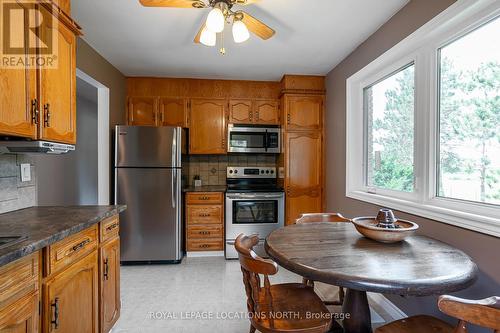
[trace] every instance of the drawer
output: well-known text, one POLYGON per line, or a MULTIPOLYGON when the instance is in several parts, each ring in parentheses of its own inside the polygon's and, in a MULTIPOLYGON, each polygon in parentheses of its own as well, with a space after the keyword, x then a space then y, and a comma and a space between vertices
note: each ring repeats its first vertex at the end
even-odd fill
POLYGON ((193 204, 204 204, 202 205, 211 204, 223 204, 223 193, 217 192, 194 192, 190 193, 187 193, 186 198, 186 202, 188 205, 193 204))
POLYGON ((222 239, 218 240, 219 239, 198 239, 194 240, 188 239, 187 246, 187 250, 190 251, 223 251, 224 249, 224 243, 222 239))
POLYGON ((100 242, 104 242, 110 239, 115 238, 119 236, 119 216, 117 215, 100 222, 100 242))
POLYGON ((196 226, 189 226, 187 229, 187 237, 190 239, 195 239, 214 238, 223 239, 224 234, 223 232, 223 228, 220 224, 220 226, 212 225, 202 225, 196 226))
POLYGON ((0 267, 0 306, 7 301, 14 301, 31 292, 39 290, 39 254, 38 252, 19 259, 4 266, 0 267))
POLYGON ((188 225, 194 224, 223 224, 223 211, 222 206, 218 205, 209 206, 201 205, 197 205, 193 206, 188 206, 187 211, 188 225))
POLYGON ((45 258, 47 265, 47 270, 46 275, 52 274, 58 271, 85 256, 89 253, 96 249, 98 242, 98 234, 97 225, 95 225, 81 232, 66 238, 48 247, 46 253, 45 258))

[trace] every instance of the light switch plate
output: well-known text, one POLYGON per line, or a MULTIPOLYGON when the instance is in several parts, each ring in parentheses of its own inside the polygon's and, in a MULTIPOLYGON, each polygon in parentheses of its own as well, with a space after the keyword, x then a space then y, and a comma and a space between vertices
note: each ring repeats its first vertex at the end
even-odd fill
POLYGON ((21 169, 21 182, 27 182, 31 181, 31 165, 28 163, 24 163, 20 165, 21 169))
POLYGON ((285 172, 284 167, 279 167, 278 171, 279 175, 278 175, 280 179, 284 179, 285 177, 285 172))

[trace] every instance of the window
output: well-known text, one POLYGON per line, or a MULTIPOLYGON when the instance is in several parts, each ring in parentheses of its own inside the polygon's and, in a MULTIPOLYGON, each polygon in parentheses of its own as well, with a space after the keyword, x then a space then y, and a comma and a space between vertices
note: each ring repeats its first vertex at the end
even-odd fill
POLYGON ((391 208, 500 237, 500 45, 497 41, 500 34, 500 2, 493 0, 459 0, 414 33, 349 78, 346 83, 347 118, 346 129, 346 196, 352 198, 391 208))
POLYGON ((444 197, 500 205, 500 44, 496 42, 500 33, 500 19, 497 19, 452 42, 439 50, 440 67, 439 134, 439 154, 438 195, 444 197))
POLYGON ((414 170, 413 166, 414 144, 414 86, 415 80, 414 65, 410 64, 380 81, 364 89, 363 99, 366 127, 366 136, 365 140, 366 152, 366 182, 368 187, 373 187, 406 192, 412 192, 414 188, 414 170))

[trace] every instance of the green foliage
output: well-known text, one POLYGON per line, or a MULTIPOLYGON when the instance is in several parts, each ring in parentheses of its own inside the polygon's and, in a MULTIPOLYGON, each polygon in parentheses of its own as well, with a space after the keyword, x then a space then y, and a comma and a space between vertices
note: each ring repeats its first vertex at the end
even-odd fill
POLYGON ((373 181, 376 186, 385 188, 398 190, 402 191, 409 192, 413 191, 413 168, 411 165, 398 163, 394 157, 389 155, 387 158, 382 158, 380 163, 380 167, 374 172, 374 176, 373 181))

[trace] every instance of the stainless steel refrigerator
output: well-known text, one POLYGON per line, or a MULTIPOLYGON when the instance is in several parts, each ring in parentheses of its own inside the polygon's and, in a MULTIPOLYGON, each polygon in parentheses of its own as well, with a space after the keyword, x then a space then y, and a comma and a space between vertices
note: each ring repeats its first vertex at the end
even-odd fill
POLYGON ((182 158, 185 145, 183 132, 181 128, 163 127, 116 126, 115 131, 115 204, 127 204, 127 209, 121 214, 121 263, 126 264, 163 263, 179 263, 183 257, 182 247, 182 158))

